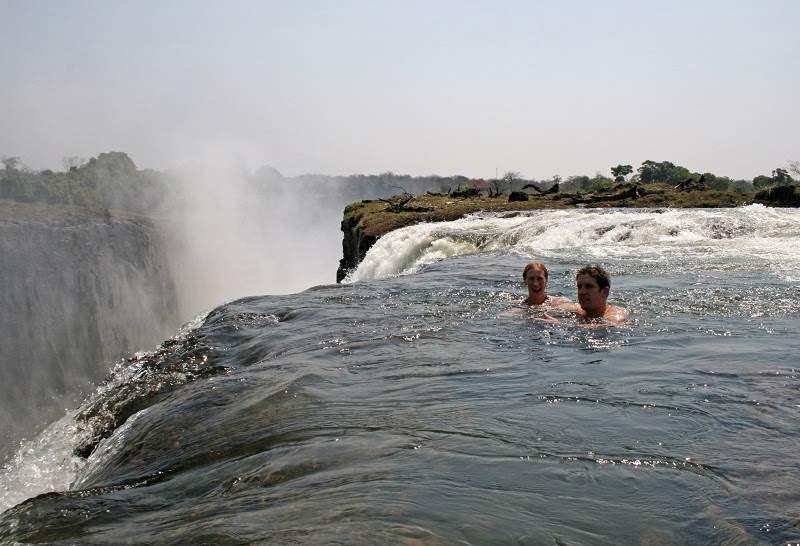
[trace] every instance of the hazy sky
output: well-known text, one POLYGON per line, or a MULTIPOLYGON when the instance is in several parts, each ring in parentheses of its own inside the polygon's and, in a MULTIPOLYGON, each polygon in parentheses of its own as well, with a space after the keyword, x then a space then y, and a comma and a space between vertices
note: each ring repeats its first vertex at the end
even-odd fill
POLYGON ((393 172, 487 177, 510 169, 535 178, 606 171, 613 164, 667 159, 695 170, 748 178, 800 158, 800 0, 500 2, 363 1, 275 2, 0 0, 0 155, 20 156, 32 168, 60 168, 64 156, 92 156, 111 149, 128 152, 139 167, 168 168, 210 153, 231 155, 250 167, 269 163, 287 175, 312 172, 334 174, 393 172))

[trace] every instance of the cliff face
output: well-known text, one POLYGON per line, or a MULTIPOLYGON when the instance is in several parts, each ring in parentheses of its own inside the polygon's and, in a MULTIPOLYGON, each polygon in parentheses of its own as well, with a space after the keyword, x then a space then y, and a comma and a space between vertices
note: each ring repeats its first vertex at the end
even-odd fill
POLYGON ((71 207, 0 201, 0 376, 0 460, 11 451, 22 436, 30 437, 87 393, 91 386, 105 376, 111 363, 131 351, 151 348, 177 327, 175 293, 160 241, 149 222, 136 216, 71 207))
POLYGON ((355 268, 365 255, 368 250, 377 240, 376 236, 365 234, 361 221, 362 215, 358 213, 359 205, 351 205, 345 208, 344 218, 341 224, 341 229, 343 233, 343 257, 340 261, 336 276, 336 282, 340 283, 351 269, 355 268))

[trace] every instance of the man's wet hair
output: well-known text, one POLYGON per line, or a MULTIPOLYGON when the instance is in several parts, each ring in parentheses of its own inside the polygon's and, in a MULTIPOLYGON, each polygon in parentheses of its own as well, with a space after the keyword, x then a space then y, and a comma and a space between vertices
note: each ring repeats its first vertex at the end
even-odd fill
POLYGON ((523 280, 526 280, 526 276, 529 270, 534 269, 541 270, 544 274, 546 279, 549 279, 549 273, 547 267, 543 263, 537 262, 533 262, 527 264, 524 268, 522 275, 523 280))
POLYGON ((597 283, 600 289, 607 287, 610 287, 610 278, 608 273, 599 265, 592 265, 590 266, 586 266, 582 268, 576 273, 576 277, 582 275, 587 275, 592 277, 597 283))

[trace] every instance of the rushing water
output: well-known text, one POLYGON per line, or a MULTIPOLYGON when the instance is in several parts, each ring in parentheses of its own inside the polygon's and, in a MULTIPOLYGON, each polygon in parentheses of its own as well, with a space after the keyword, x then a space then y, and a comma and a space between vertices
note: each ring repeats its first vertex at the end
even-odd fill
POLYGON ((224 305, 158 349, 117 365, 108 384, 33 441, 22 446, 0 475, 0 541, 100 544, 404 543, 409 544, 783 544, 800 542, 800 346, 800 213, 756 207, 703 211, 550 211, 506 218, 491 216, 406 228, 381 238, 346 285, 315 287, 297 295, 253 297, 224 305), (515 305, 522 298, 521 268, 532 256, 550 266, 550 292, 574 297, 574 271, 587 262, 601 262, 613 275, 610 301, 630 308, 633 317, 624 327, 587 329, 573 323, 549 324, 515 305))

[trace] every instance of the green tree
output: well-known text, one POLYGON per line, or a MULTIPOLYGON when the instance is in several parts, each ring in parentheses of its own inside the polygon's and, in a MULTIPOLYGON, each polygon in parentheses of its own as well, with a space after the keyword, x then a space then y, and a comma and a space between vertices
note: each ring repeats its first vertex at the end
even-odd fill
POLYGON ((627 175, 633 173, 633 167, 630 165, 624 165, 620 164, 615 167, 611 167, 611 172, 615 182, 624 182, 627 175))
POLYGON ((691 177, 693 173, 684 167, 676 165, 668 161, 658 162, 647 160, 642 163, 638 170, 639 180, 643 183, 649 183, 660 182, 672 185, 676 185, 691 177))
POLYGON ((610 188, 613 184, 613 180, 598 173, 593 177, 591 177, 584 175, 568 177, 561 187, 563 191, 572 192, 570 191, 589 192, 594 192, 610 188))
MULTIPOLYGON (((787 170, 782 168, 777 168, 772 171, 772 176, 760 175, 753 179, 753 187, 760 189, 773 186, 785 186, 794 184, 796 181, 791 176, 787 170)), ((795 165, 790 165, 791 169, 795 165)))
POLYGON ((734 181, 727 177, 721 176, 717 176, 712 173, 706 172, 708 173, 703 173, 702 177, 707 188, 719 191, 729 191, 732 187, 734 181))
POLYGON ((773 184, 779 186, 787 185, 791 185, 794 181, 789 174, 787 170, 780 168, 776 168, 772 173, 773 184))
POLYGON ((772 178, 768 176, 764 175, 759 175, 754 178, 752 183, 754 188, 759 188, 757 189, 765 188, 772 185, 772 178))
POLYGON ((732 180, 729 186, 729 191, 734 191, 738 193, 747 193, 753 191, 753 187, 751 183, 745 180, 732 180))

